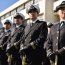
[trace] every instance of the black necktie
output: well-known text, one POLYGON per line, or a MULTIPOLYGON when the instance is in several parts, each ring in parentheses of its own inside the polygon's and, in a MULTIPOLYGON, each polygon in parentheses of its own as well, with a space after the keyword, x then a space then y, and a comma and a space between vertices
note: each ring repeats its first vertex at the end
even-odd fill
POLYGON ((17 29, 19 28, 15 28, 15 31, 19 30, 17 29))
POLYGON ((35 23, 30 23, 30 27, 32 27, 34 24, 35 23))
POLYGON ((32 27, 34 24, 36 23, 32 23, 32 27))
POLYGON ((9 32, 11 32, 11 30, 6 31, 9 32))
POLYGON ((65 21, 61 21, 60 26, 60 27, 63 26, 64 22, 65 21))

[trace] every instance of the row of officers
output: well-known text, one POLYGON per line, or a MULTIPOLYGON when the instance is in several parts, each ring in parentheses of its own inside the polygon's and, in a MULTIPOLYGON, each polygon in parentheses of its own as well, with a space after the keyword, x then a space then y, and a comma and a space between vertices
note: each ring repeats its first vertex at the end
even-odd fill
POLYGON ((25 19, 24 15, 20 13, 16 13, 16 15, 14 17, 15 22, 16 26, 13 28, 11 28, 12 24, 11 24, 10 20, 6 20, 4 24, 4 26, 1 30, 0 28, 0 65, 65 65, 65 61, 64 63, 65 57, 65 1, 62 1, 62 3, 56 7, 55 13, 56 11, 59 16, 60 20, 60 22, 57 22, 59 23, 53 25, 52 27, 50 26, 51 27, 49 32, 48 34, 48 30, 47 23, 44 21, 37 20, 39 19, 37 18, 39 14, 40 10, 40 8, 36 5, 31 5, 31 6, 27 8, 26 12, 28 13, 29 17, 29 21, 28 21, 26 26, 22 23, 24 23, 24 19, 25 19))

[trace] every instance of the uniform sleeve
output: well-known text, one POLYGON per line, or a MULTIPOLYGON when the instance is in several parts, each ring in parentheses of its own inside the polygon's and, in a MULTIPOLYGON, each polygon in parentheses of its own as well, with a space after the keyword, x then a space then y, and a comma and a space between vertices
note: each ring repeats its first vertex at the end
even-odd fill
MULTIPOLYGON (((42 24, 39 29, 40 31, 39 35, 34 41, 30 42, 31 43, 24 48, 25 49, 26 48, 30 48, 35 49, 37 47, 43 47, 43 45, 46 40, 48 31, 46 22, 43 22, 42 20, 42 24)), ((38 33, 38 32, 37 31, 37 33, 38 33)))
POLYGON ((33 45, 36 46, 42 46, 46 40, 48 31, 46 22, 42 22, 44 23, 41 25, 39 37, 31 43, 30 43, 33 47, 33 45))
POLYGON ((63 55, 65 52, 65 45, 64 47, 58 50, 59 54, 63 55))
POLYGON ((47 56, 50 56, 53 52, 52 53, 53 49, 52 51, 52 45, 53 41, 52 43, 53 39, 52 40, 51 30, 50 33, 48 36, 46 43, 46 48, 47 56))

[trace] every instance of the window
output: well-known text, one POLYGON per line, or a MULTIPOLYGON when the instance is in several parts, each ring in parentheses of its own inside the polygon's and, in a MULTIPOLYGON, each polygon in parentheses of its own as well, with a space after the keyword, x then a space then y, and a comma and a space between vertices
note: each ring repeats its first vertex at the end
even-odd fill
POLYGON ((17 12, 22 11, 20 10, 24 9, 24 4, 22 5, 17 8, 17 12))
POLYGON ((16 9, 12 11, 11 10, 11 15, 14 15, 16 13, 16 9))
POLYGON ((3 26, 1 22, 0 23, 0 28, 2 28, 2 26, 3 26))
POLYGON ((40 1, 43 1, 41 0, 34 0, 36 1, 33 0, 35 4, 36 3, 40 1))
POLYGON ((9 17, 10 15, 10 13, 6 13, 8 14, 5 14, 5 18, 9 17))
POLYGON ((26 8, 32 4, 33 4, 33 0, 31 1, 27 1, 29 2, 25 3, 25 8, 26 8))
POLYGON ((57 1, 59 0, 54 0, 57 1))
POLYGON ((42 21, 43 21, 43 15, 39 15, 41 16, 38 16, 38 19, 42 21))
POLYGON ((4 16, 2 16, 1 19, 2 21, 4 18, 4 16))

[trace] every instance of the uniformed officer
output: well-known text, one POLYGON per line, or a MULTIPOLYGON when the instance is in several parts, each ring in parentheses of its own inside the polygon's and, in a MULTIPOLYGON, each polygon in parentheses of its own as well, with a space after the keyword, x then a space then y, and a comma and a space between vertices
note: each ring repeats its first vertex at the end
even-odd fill
MULTIPOLYGON (((53 23, 49 22, 47 23, 48 33, 47 38, 47 40, 50 33, 51 28, 53 25, 53 23)), ((46 41, 44 45, 45 50, 46 49, 47 43, 47 41, 46 41)))
POLYGON ((11 63, 11 65, 21 65, 21 59, 19 53, 20 40, 20 39, 22 36, 23 35, 25 26, 23 24, 24 19, 24 15, 20 13, 16 13, 14 17, 14 19, 16 26, 14 29, 14 32, 12 33, 11 34, 10 47, 8 50, 8 53, 12 56, 12 60, 10 61, 11 63))
POLYGON ((48 35, 50 32, 50 30, 53 25, 54 24, 50 22, 47 24, 48 30, 48 35))
POLYGON ((20 51, 21 51, 23 57, 22 58, 22 65, 44 65, 45 61, 45 52, 43 48, 44 43, 47 37, 47 25, 45 21, 39 21, 37 18, 40 12, 40 8, 36 5, 32 5, 26 9, 27 14, 29 15, 29 19, 31 19, 26 23, 28 23, 25 29, 25 35, 24 42, 21 43, 20 51))
POLYGON ((65 0, 60 3, 62 4, 60 4, 56 7, 55 12, 57 12, 58 16, 59 14, 59 19, 60 19, 59 23, 55 24, 51 29, 49 37, 47 41, 47 55, 51 61, 52 61, 56 64, 54 65, 65 65, 65 60, 64 62, 65 58, 65 0))
POLYGON ((4 24, 4 28, 2 28, 2 32, 0 34, 0 64, 3 65, 7 65, 8 63, 7 62, 6 49, 7 44, 9 37, 11 33, 11 21, 10 20, 6 20, 4 24))

